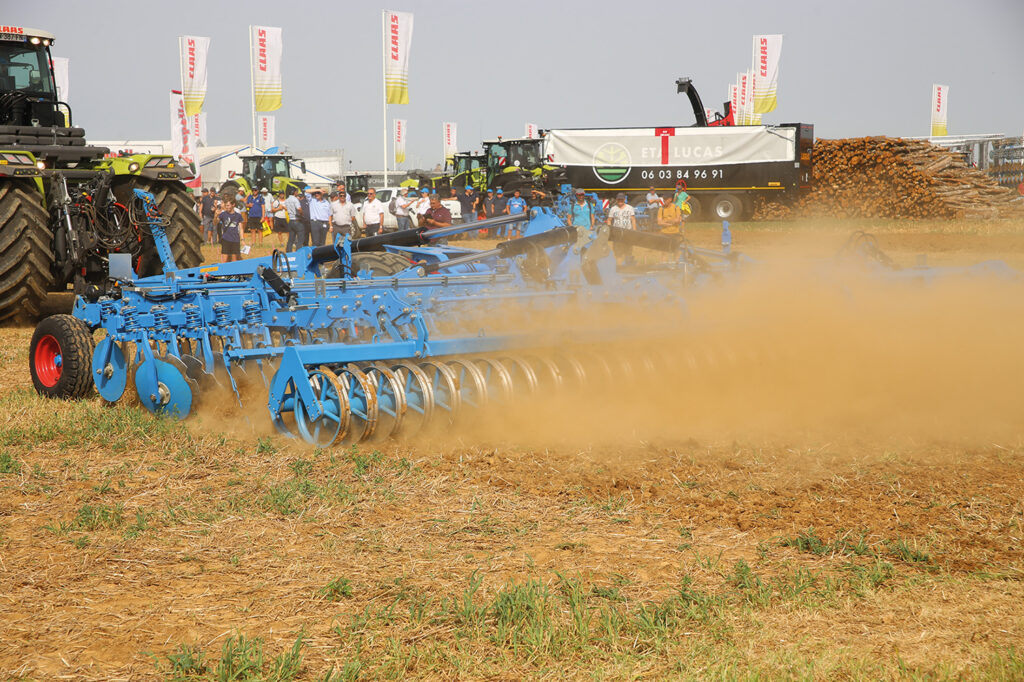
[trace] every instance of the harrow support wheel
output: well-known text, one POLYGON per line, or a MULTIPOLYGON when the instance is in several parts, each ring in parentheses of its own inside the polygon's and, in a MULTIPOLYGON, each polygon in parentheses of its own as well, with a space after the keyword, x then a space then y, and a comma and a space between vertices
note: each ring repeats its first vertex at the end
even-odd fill
POLYGON ((448 367, 454 372, 458 383, 462 405, 477 409, 485 407, 488 401, 488 386, 483 373, 478 366, 471 361, 460 359, 455 359, 447 362, 448 367))
POLYGON ((274 423, 279 432, 292 437, 300 437, 310 444, 320 447, 327 447, 345 437, 350 425, 350 414, 347 391, 334 373, 325 367, 309 371, 308 378, 310 386, 323 414, 317 419, 310 418, 309 406, 303 400, 292 379, 287 382, 279 409, 280 417, 274 419, 274 423), (294 422, 294 432, 290 423, 294 422), (286 419, 286 415, 290 415, 290 419, 286 419))
POLYGON ((339 373, 338 378, 347 397, 350 417, 350 431, 342 440, 347 443, 355 443, 369 438, 373 433, 377 423, 379 411, 376 390, 370 378, 357 365, 349 364, 339 373))
POLYGON ((309 381, 324 413, 317 419, 310 419, 307 408, 299 396, 296 396, 294 412, 297 429, 305 441, 317 447, 328 447, 344 436, 344 432, 348 425, 348 410, 346 393, 342 384, 337 377, 326 367, 309 372, 309 381))
POLYGON ((405 392, 401 381, 395 372, 383 365, 375 364, 365 369, 365 373, 373 385, 376 397, 378 414, 373 440, 384 440, 394 435, 401 429, 407 409, 405 392))
POLYGON ((506 403, 511 400, 513 392, 513 383, 507 367, 499 361, 493 358, 483 357, 473 361, 481 372, 487 387, 490 402, 506 403))
POLYGON ((416 435, 432 420, 435 407, 433 387, 426 374, 417 365, 410 363, 401 363, 390 367, 400 383, 406 406, 406 415, 402 422, 401 431, 403 435, 416 435))
POLYGON ((91 333, 85 323, 70 315, 61 314, 44 318, 37 326, 30 342, 29 367, 34 387, 39 394, 52 398, 80 398, 88 395, 92 387, 90 367, 93 354, 93 341, 91 333))
POLYGON ((461 406, 461 394, 459 389, 457 376, 453 370, 443 363, 439 362, 424 362, 419 366, 430 382, 434 398, 435 410, 439 409, 449 414, 447 423, 454 423, 458 416, 461 406))

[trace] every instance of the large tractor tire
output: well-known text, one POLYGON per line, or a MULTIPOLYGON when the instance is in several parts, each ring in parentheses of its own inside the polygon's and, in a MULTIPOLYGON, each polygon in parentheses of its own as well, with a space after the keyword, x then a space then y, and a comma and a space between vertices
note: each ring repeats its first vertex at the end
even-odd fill
MULTIPOLYGON (((151 181, 137 177, 133 183, 127 183, 123 186, 129 193, 134 187, 152 193, 162 214, 168 218, 167 236, 178 269, 196 267, 202 263, 201 245, 202 239, 201 220, 197 212, 189 191, 183 184, 175 182, 151 181)), ((151 239, 145 238, 138 268, 140 277, 162 273, 162 266, 154 244, 151 239)), ((127 197, 118 196, 119 200, 126 201, 127 197)), ((119 190, 115 187, 115 194, 119 194, 119 190)))
MULTIPOLYGON (((389 252, 366 252, 352 254, 354 275, 359 276, 362 272, 362 276, 377 277, 389 277, 412 266, 412 262, 404 256, 389 252)), ((334 261, 328 269, 326 274, 326 278, 337 279, 342 277, 340 261, 334 261)))
POLYGON ((233 180, 227 180, 221 187, 218 193, 221 197, 228 197, 234 199, 238 194, 241 187, 239 183, 233 180))
POLYGON ((0 180, 0 322, 37 319, 48 292, 53 286, 52 266, 53 256, 52 246, 53 234, 49 225, 49 215, 42 205, 40 194, 33 182, 24 180, 0 180))

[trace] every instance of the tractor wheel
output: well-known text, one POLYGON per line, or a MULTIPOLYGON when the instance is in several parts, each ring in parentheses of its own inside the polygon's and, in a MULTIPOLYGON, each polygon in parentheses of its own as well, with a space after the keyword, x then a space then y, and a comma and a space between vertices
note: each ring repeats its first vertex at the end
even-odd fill
MULTIPOLYGON (((175 182, 155 182, 137 177, 133 183, 128 183, 122 186, 129 192, 135 187, 152 193, 162 214, 168 218, 167 237, 178 269, 195 267, 201 264, 203 259, 200 249, 202 240, 201 221, 189 192, 183 184, 175 182)), ((145 236, 138 271, 139 276, 148 276, 162 273, 162 267, 153 240, 145 236)), ((119 201, 127 201, 128 197, 119 197, 119 201)))
MULTIPOLYGON (((388 277, 408 268, 412 265, 411 261, 404 256, 389 252, 367 252, 352 254, 354 276, 364 271, 368 271, 370 277, 388 277)), ((340 265, 340 261, 335 261, 327 271, 326 278, 337 279, 342 277, 340 265)))
POLYGON ((233 199, 236 197, 240 189, 239 183, 233 180, 227 180, 221 187, 218 193, 221 197, 229 197, 233 199))
POLYGON ((37 392, 46 397, 68 399, 85 397, 91 392, 93 385, 91 374, 91 363, 94 345, 91 332, 84 322, 70 315, 60 314, 44 318, 37 326, 30 343, 29 364, 32 381, 37 392))
POLYGON ((33 320, 37 318, 48 291, 53 287, 52 265, 54 256, 52 248, 53 234, 50 228, 48 212, 44 209, 37 187, 29 181, 17 180, 13 181, 0 181, 0 322, 19 318, 33 320))

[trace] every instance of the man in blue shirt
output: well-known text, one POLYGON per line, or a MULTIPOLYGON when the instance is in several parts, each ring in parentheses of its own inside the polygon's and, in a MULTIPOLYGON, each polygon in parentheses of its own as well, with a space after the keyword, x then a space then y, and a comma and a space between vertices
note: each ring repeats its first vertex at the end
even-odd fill
POLYGON ((325 244, 328 224, 331 214, 331 210, 330 203, 324 198, 321 189, 316 189, 312 191, 312 196, 309 200, 309 209, 310 231, 313 246, 321 246, 325 244))
MULTIPOLYGON (((521 189, 514 189, 513 197, 507 200, 505 213, 509 215, 518 215, 524 213, 527 207, 527 201, 521 197, 521 189)), ((521 223, 515 223, 509 229, 510 236, 520 236, 521 223)))
POLYGON ((266 216, 266 207, 263 198, 257 188, 253 187, 250 194, 245 201, 247 209, 247 216, 246 231, 257 235, 256 240, 257 244, 262 245, 263 218, 266 216))

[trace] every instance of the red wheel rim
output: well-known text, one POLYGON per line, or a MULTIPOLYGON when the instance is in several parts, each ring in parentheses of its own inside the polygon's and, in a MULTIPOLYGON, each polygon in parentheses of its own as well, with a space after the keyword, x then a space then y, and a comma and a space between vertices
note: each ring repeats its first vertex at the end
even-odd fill
POLYGON ((54 387, 59 380, 62 372, 62 357, 60 345, 54 335, 45 335, 37 343, 33 360, 36 374, 41 383, 48 387, 54 387))

